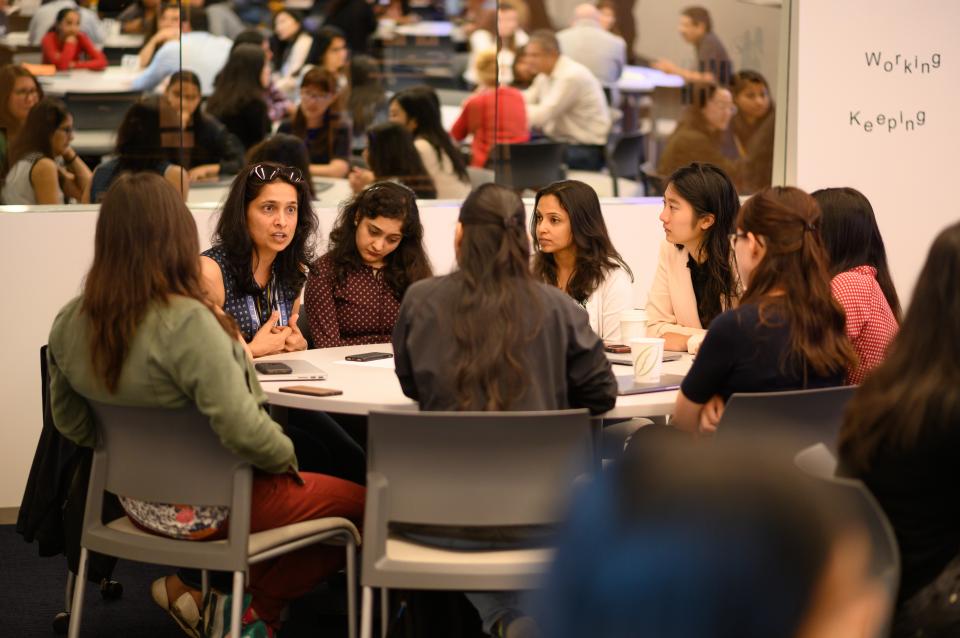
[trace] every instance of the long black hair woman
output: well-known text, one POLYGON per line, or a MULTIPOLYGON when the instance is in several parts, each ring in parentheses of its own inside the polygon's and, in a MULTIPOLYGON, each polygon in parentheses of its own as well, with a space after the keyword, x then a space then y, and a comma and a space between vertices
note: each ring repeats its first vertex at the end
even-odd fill
MULTIPOLYGON (((455 240, 458 269, 449 275, 427 279, 410 285, 402 302, 393 338, 396 372, 404 394, 418 401, 422 410, 551 410, 583 406, 595 414, 605 412, 615 404, 617 385, 599 339, 588 324, 586 315, 555 287, 537 282, 529 271, 530 247, 525 228, 525 211, 521 199, 509 189, 487 183, 470 194, 461 207, 455 240)), ((507 636, 508 625, 517 615, 517 603, 505 595, 472 594, 468 596, 480 612, 486 633, 507 636)))
POLYGON ((960 223, 942 230, 931 246, 898 335, 891 344, 884 362, 871 372, 849 404, 839 438, 840 463, 844 472, 862 478, 885 510, 897 536, 901 559, 901 580, 892 636, 954 636, 960 631, 960 614, 954 605, 960 568, 960 524, 954 491, 960 447, 960 296, 956 282, 960 279, 960 223))
POLYGON ((587 311, 591 327, 602 339, 614 341, 620 338, 620 314, 633 308, 632 272, 614 247, 606 228, 597 194, 588 184, 573 180, 568 180, 554 183, 538 191, 535 201, 535 211, 531 221, 531 232, 535 251, 532 269, 537 278, 566 292, 587 311))
POLYGON ((225 65, 216 78, 214 91, 207 102, 207 112, 218 119, 235 135, 241 140, 245 149, 248 149, 268 135, 271 126, 267 101, 267 90, 270 80, 270 70, 263 47, 252 44, 242 44, 233 49, 225 65))
POLYGON ((649 336, 665 338, 665 349, 696 353, 712 320, 724 310, 733 306, 738 296, 738 278, 735 271, 729 237, 733 230, 740 204, 736 189, 728 175, 712 164, 695 162, 678 169, 669 177, 663 198, 664 206, 659 218, 663 225, 665 238, 660 248, 657 271, 649 293, 646 307, 649 336))
POLYGON ((311 342, 315 348, 370 343, 383 343, 390 340, 403 294, 410 285, 433 274, 423 244, 423 229, 414 193, 408 187, 392 182, 381 182, 369 187, 345 203, 330 234, 327 253, 314 264, 306 284, 304 303, 310 327, 311 342))
POLYGON ((37 80, 30 71, 20 65, 8 64, 0 68, 0 172, 3 168, 9 146, 23 126, 31 109, 43 96, 42 88, 37 80))
MULTIPOLYGON (((256 468, 253 481, 250 532, 254 532, 330 515, 343 516, 357 522, 363 517, 363 487, 322 474, 298 473, 293 444, 263 408, 266 400, 237 334, 236 324, 206 300, 197 258, 199 234, 191 214, 176 191, 157 174, 121 174, 104 198, 97 221, 93 261, 81 295, 67 304, 56 317, 49 340, 51 406, 56 425, 65 437, 82 446, 94 446, 97 428, 88 402, 176 409, 190 404, 206 415, 223 444, 256 468)), ((282 611, 289 601, 304 594, 340 568, 339 551, 317 545, 250 568, 249 589, 253 594, 245 619, 244 635, 266 635, 279 627, 282 611)), ((201 505, 172 505, 140 501, 119 495, 126 514, 140 527, 159 535, 192 540, 225 538, 228 508, 201 505)), ((199 635, 201 592, 188 588, 178 576, 156 580, 151 594, 191 635, 199 635)), ((218 596, 210 602, 214 610, 230 609, 229 597, 218 596)), ((171 459, 171 472, 176 472, 176 459, 171 459)))
POLYGON ((437 198, 436 184, 427 172, 415 147, 410 132, 401 125, 389 121, 368 128, 367 135, 368 144, 363 153, 363 157, 370 169, 354 168, 348 177, 352 189, 356 194, 375 181, 396 181, 409 187, 415 192, 418 198, 428 199, 437 198))

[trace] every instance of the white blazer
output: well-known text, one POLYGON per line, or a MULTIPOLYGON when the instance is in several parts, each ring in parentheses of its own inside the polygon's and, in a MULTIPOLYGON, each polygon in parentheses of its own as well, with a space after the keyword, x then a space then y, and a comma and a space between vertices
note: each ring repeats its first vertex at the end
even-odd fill
POLYGON ((602 340, 615 342, 620 339, 620 316, 622 312, 633 308, 633 300, 632 281, 630 276, 621 266, 610 271, 595 291, 586 300, 584 305, 589 317, 589 324, 594 331, 602 340))
POLYGON ((700 321, 690 270, 687 265, 690 254, 687 248, 676 245, 664 240, 660 247, 657 270, 649 293, 646 307, 648 336, 660 337, 667 333, 685 334, 694 337, 688 340, 688 351, 695 353, 706 331, 700 321))

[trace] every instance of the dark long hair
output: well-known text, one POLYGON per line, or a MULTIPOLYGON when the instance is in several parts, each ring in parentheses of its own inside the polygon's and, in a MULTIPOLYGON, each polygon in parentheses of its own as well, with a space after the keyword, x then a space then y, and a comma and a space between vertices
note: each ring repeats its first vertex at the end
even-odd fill
POLYGON ((605 223, 597 194, 588 184, 574 180, 567 180, 553 183, 537 192, 535 200, 535 212, 531 219, 530 233, 533 238, 534 255, 533 270, 535 277, 556 287, 558 279, 555 255, 541 252, 537 235, 538 205, 542 197, 551 195, 557 198, 561 206, 568 213, 574 243, 576 247, 576 259, 574 271, 567 284, 566 292, 579 303, 583 303, 602 283, 608 272, 621 267, 633 278, 632 271, 612 244, 605 223))
POLYGON ((526 393, 533 370, 524 356, 525 344, 539 333, 542 313, 529 267, 530 246, 524 226, 525 211, 521 198, 501 185, 485 184, 472 192, 463 203, 459 216, 462 232, 457 258, 459 269, 454 275, 463 284, 451 318, 456 346, 455 384, 458 408, 462 410, 507 410, 526 393))
POLYGON ((329 236, 328 253, 337 283, 343 285, 348 273, 362 268, 364 263, 357 247, 355 238, 357 225, 361 218, 372 219, 382 217, 402 220, 402 238, 397 248, 384 258, 385 265, 381 271, 385 280, 399 300, 410 284, 433 275, 431 266, 423 246, 423 229, 415 195, 408 187, 392 182, 378 182, 358 193, 344 204, 329 236))
MULTIPOLYGON (((304 177, 309 176, 310 160, 304 140, 291 134, 278 133, 254 145, 247 153, 247 163, 252 164, 270 162, 299 169, 304 177)), ((306 178, 304 181, 312 199, 315 195, 312 179, 306 178)))
MULTIPOLYGON (((279 70, 289 55, 294 43, 304 31, 303 23, 304 17, 301 12, 284 8, 274 14, 272 24, 275 32, 269 36, 269 45, 272 53, 275 68, 279 70), (281 40, 276 34, 276 22, 278 17, 284 12, 297 22, 299 27, 289 40, 281 40)), ((299 73, 299 68, 293 71, 299 73)))
POLYGON ((897 321, 902 320, 902 308, 889 270, 884 243, 870 202, 863 194, 852 188, 828 188, 815 191, 812 195, 822 210, 820 234, 828 256, 830 274, 834 276, 858 266, 871 266, 877 270, 877 281, 897 321))
POLYGON ((207 101, 207 111, 212 115, 219 118, 236 112, 249 102, 251 98, 265 99, 265 90, 260 82, 261 74, 265 61, 265 53, 262 47, 252 44, 242 44, 233 49, 225 65, 216 78, 214 92, 207 101))
POLYGON ((70 114, 63 103, 58 99, 48 97, 39 101, 31 110, 21 131, 13 141, 8 152, 8 165, 12 167, 20 159, 32 152, 38 152, 49 158, 53 159, 53 152, 50 138, 70 114))
POLYGON ((378 180, 386 180, 395 179, 409 187, 421 198, 435 198, 437 193, 432 177, 428 174, 414 145, 412 134, 398 123, 385 122, 369 128, 367 133, 368 141, 367 157, 370 169, 378 180))
POLYGON ((48 30, 48 32, 56 33, 58 40, 61 36, 59 30, 60 23, 69 13, 73 13, 77 14, 79 20, 80 15, 77 6, 69 6, 59 9, 55 17, 54 23, 48 30))
POLYGON ((344 32, 338 27, 331 25, 325 25, 316 31, 313 35, 313 42, 307 56, 305 64, 311 64, 323 68, 324 60, 326 53, 336 39, 342 39, 346 44, 347 38, 344 32))
POLYGON ((22 126, 21 122, 17 121, 9 109, 9 103, 17 78, 23 77, 30 78, 33 82, 38 93, 38 101, 43 99, 43 90, 39 83, 30 71, 20 65, 8 64, 0 68, 0 129, 6 134, 8 144, 19 132, 22 126))
POLYGON ((845 333, 845 317, 843 309, 832 296, 825 252, 818 231, 821 213, 816 201, 802 190, 791 187, 772 187, 755 194, 740 209, 737 225, 743 233, 753 233, 764 246, 767 252, 754 270, 740 304, 756 303, 759 307, 760 321, 766 324, 785 322, 790 330, 789 351, 782 365, 807 363, 821 377, 855 366, 857 360, 855 352, 845 333), (777 313, 776 319, 771 318, 771 313, 777 313))
POLYGON ((152 171, 168 154, 162 146, 161 141, 160 112, 156 102, 143 101, 131 105, 118 129, 115 149, 118 156, 117 173, 126 172, 152 171))
POLYGON ((856 472, 869 468, 871 459, 880 451, 907 453, 925 433, 956 427, 956 415, 960 413, 960 298, 956 284, 960 279, 960 224, 953 224, 941 232, 933 242, 915 287, 911 301, 898 334, 888 348, 885 360, 871 372, 849 404, 839 439, 841 458, 856 472))
MULTIPOLYGON (((282 166, 271 162, 264 162, 254 165, 249 165, 239 172, 233 181, 219 217, 213 237, 213 243, 223 247, 227 255, 232 273, 239 283, 243 294, 259 294, 260 289, 253 276, 254 269, 253 256, 255 249, 247 224, 247 208, 266 184, 259 181, 254 173, 257 166, 269 171, 282 166)), ((318 222, 305 181, 309 176, 299 181, 289 181, 286 177, 279 175, 269 183, 281 181, 291 184, 297 192, 298 211, 296 228, 290 245, 276 256, 274 266, 280 284, 287 289, 299 290, 306 280, 305 267, 314 261, 313 244, 318 222)))
POLYGON ((432 88, 418 86, 403 90, 394 95, 392 101, 398 104, 410 119, 417 123, 413 134, 415 138, 423 138, 429 143, 436 153, 438 162, 442 162, 442 158, 445 154, 449 158, 454 171, 461 181, 468 182, 469 178, 464 157, 454 145, 450 136, 444 128, 442 122, 438 97, 432 88))
MULTIPOLYGON (((323 115, 323 119, 319 133, 314 139, 308 141, 307 137, 308 127, 306 119, 299 104, 293 119, 291 129, 293 134, 303 139, 308 146, 308 150, 313 152, 320 151, 332 158, 334 142, 336 138, 336 130, 342 128, 349 128, 349 123, 342 113, 344 108, 341 97, 337 97, 329 105, 323 115)), ((325 92, 336 95, 338 91, 336 76, 321 67, 312 67, 302 78, 300 88, 313 87, 325 92)))
MULTIPOLYGON (((193 298, 214 311, 202 292, 198 255, 199 251, 198 232, 193 217, 174 188, 161 177, 151 173, 122 174, 114 181, 103 200, 97 220, 93 263, 86 277, 82 297, 82 310, 90 322, 90 350, 94 370, 112 393, 116 390, 126 357, 141 320, 152 303, 166 304, 172 294, 193 298)), ((237 335, 236 323, 224 314, 213 313, 229 335, 237 335)))
POLYGON ((695 260, 703 256, 707 272, 707 280, 703 297, 697 300, 698 312, 703 328, 707 328, 710 322, 726 308, 732 307, 738 291, 737 279, 731 260, 729 235, 733 232, 740 204, 736 190, 729 176, 716 166, 706 163, 694 162, 675 171, 667 181, 667 186, 672 185, 679 195, 691 205, 698 221, 708 214, 714 216, 714 222, 704 233, 700 248, 701 255, 694 255, 695 260))

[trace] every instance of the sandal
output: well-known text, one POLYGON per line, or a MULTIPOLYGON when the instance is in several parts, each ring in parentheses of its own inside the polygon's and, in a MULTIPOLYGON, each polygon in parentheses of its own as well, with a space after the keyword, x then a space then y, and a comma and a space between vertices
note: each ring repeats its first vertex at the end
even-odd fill
POLYGON ((151 586, 151 595, 154 601, 172 617, 186 634, 194 638, 201 638, 201 616, 195 600, 189 592, 185 592, 171 603, 168 598, 166 582, 168 576, 154 581, 151 586))

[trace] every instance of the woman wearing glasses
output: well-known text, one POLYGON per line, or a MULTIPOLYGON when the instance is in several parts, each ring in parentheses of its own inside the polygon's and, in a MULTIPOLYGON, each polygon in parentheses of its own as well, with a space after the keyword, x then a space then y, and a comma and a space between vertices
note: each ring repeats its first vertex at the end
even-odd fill
POLYGON ((9 170, 5 176, 0 197, 5 204, 33 205, 37 204, 50 205, 65 204, 64 196, 79 201, 91 178, 91 171, 70 146, 73 136, 73 119, 61 101, 46 97, 32 108, 21 131, 13 142, 8 153, 9 170))
POLYGON ((678 395, 673 423, 678 428, 693 432, 714 433, 728 398, 736 392, 764 392, 841 386, 846 370, 856 361, 856 353, 846 335, 843 309, 831 294, 826 253, 819 238, 820 208, 811 196, 796 188, 777 187, 763 190, 745 203, 738 215, 736 231, 732 236, 737 266, 745 288, 739 307, 726 311, 714 319, 678 395))
POLYGON ((19 65, 8 64, 0 68, 0 170, 2 170, 9 146, 23 126, 31 109, 43 96, 42 89, 33 74, 25 68, 19 65))
POLYGON ((300 292, 306 279, 305 266, 313 261, 311 241, 318 226, 304 178, 298 169, 265 162, 245 168, 234 179, 216 226, 213 247, 203 253, 200 259, 205 288, 209 300, 235 319, 253 357, 305 349, 307 343, 297 327, 300 292))
POLYGON ((322 68, 314 67, 304 75, 300 90, 300 103, 292 121, 286 121, 280 125, 279 132, 292 134, 304 140, 310 156, 310 175, 343 178, 347 176, 351 151, 351 134, 349 121, 344 113, 341 101, 338 97, 337 80, 333 74, 322 68))
POLYGON ((738 295, 738 284, 729 240, 740 205, 737 193, 729 177, 715 165, 696 162, 675 171, 669 178, 664 195, 664 206, 659 218, 663 225, 666 240, 661 244, 657 269, 647 302, 648 336, 664 337, 666 350, 696 353, 712 320, 724 310, 733 306, 738 295))

